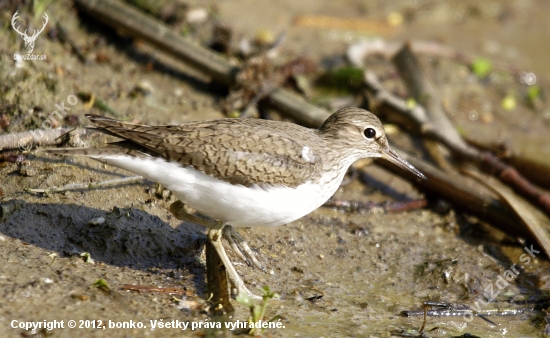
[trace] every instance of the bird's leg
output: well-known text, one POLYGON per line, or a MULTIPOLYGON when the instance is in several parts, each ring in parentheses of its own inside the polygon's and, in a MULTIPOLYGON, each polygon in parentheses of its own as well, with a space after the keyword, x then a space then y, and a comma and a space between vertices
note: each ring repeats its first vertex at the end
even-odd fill
POLYGON ((248 294, 252 298, 258 300, 262 298, 249 291, 235 269, 228 257, 222 244, 221 239, 223 235, 223 230, 225 226, 222 222, 217 222, 217 225, 213 228, 209 229, 208 233, 208 237, 212 245, 220 257, 226 269, 232 288, 236 290, 236 295, 243 293, 248 294))
POLYGON ((187 221, 210 228, 213 228, 219 223, 208 218, 199 216, 192 214, 188 213, 185 209, 185 205, 182 201, 178 200, 170 205, 170 211, 177 219, 187 221))
POLYGON ((208 238, 220 257, 227 271, 230 282, 233 288, 237 290, 237 295, 243 291, 255 299, 261 299, 261 297, 255 295, 247 289, 243 281, 238 274, 228 257, 222 244, 221 236, 225 236, 228 241, 237 254, 245 261, 249 263, 251 262, 262 270, 265 270, 258 261, 242 236, 235 231, 231 226, 227 226, 220 222, 214 221, 205 217, 190 214, 185 211, 183 202, 178 200, 170 205, 170 210, 177 219, 189 221, 209 228, 208 238), (242 249, 237 245, 233 239, 236 239, 242 247, 242 249), (243 251, 248 254, 250 260, 246 259, 243 251))

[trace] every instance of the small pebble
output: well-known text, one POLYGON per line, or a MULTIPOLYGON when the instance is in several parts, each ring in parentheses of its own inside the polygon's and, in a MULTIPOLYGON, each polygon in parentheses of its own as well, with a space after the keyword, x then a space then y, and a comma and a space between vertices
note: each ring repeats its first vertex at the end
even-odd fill
POLYGON ((105 218, 103 217, 99 217, 97 218, 91 219, 88 223, 89 225, 96 226, 103 224, 105 222, 105 218))
POLYGON ((208 12, 206 8, 200 7, 196 7, 198 8, 192 8, 187 11, 185 15, 185 20, 187 23, 194 24, 199 24, 207 20, 208 18, 208 12))

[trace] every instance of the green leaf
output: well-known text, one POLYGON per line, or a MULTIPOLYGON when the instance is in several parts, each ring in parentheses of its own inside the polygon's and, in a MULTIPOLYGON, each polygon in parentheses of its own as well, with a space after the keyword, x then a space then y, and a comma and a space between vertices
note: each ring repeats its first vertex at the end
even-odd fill
POLYGON ((317 79, 316 84, 321 87, 339 93, 352 93, 357 91, 362 86, 363 76, 364 69, 355 67, 345 66, 338 68, 329 70, 317 79))
POLYGON ((408 98, 407 98, 405 102, 406 102, 407 107, 411 109, 415 107, 417 104, 416 100, 414 98, 410 97, 408 98))
POLYGON ((490 60, 482 57, 479 57, 474 60, 473 61, 471 65, 472 71, 478 78, 483 78, 487 76, 492 70, 492 64, 490 60))
POLYGON ((248 307, 252 307, 255 305, 252 300, 252 299, 248 294, 244 293, 239 293, 236 298, 237 303, 244 305, 248 307))
POLYGON ((105 280, 100 278, 101 279, 96 280, 93 285, 96 287, 108 287, 108 284, 105 280))
POLYGON ((93 286, 107 293, 110 293, 110 289, 107 282, 103 279, 99 278, 101 279, 96 280, 93 284, 93 286))
POLYGON ((517 101, 515 97, 514 96, 509 94, 510 95, 505 96, 502 101, 501 104, 502 108, 508 111, 510 111, 515 109, 517 105, 517 101))
POLYGON ((84 252, 79 256, 83 257, 83 258, 86 263, 95 264, 95 262, 91 256, 92 255, 88 252, 84 252))
POLYGON ((536 101, 536 100, 540 98, 540 87, 536 85, 531 85, 533 86, 529 86, 527 90, 527 94, 528 100, 532 103, 536 101))

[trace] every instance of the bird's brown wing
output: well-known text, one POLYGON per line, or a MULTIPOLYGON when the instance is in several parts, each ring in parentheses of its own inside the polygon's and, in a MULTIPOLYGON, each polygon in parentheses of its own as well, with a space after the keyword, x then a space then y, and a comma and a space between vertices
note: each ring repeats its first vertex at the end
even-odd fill
POLYGON ((171 161, 180 163, 230 183, 250 186, 255 184, 263 186, 282 185, 295 187, 311 179, 318 170, 320 163, 311 151, 307 150, 304 158, 304 148, 318 141, 316 131, 305 128, 289 123, 252 119, 224 119, 212 121, 186 123, 182 125, 150 126, 134 124, 96 115, 85 115, 98 126, 94 128, 125 140, 92 148, 56 149, 49 152, 61 154, 98 157, 102 155, 159 156, 171 161))

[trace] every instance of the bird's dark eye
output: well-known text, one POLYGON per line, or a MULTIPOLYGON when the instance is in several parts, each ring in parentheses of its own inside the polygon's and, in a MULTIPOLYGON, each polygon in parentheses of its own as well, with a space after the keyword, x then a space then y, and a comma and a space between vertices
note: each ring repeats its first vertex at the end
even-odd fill
POLYGON ((375 137, 376 136, 376 132, 375 129, 371 128, 366 128, 363 133, 367 139, 371 139, 375 137))

